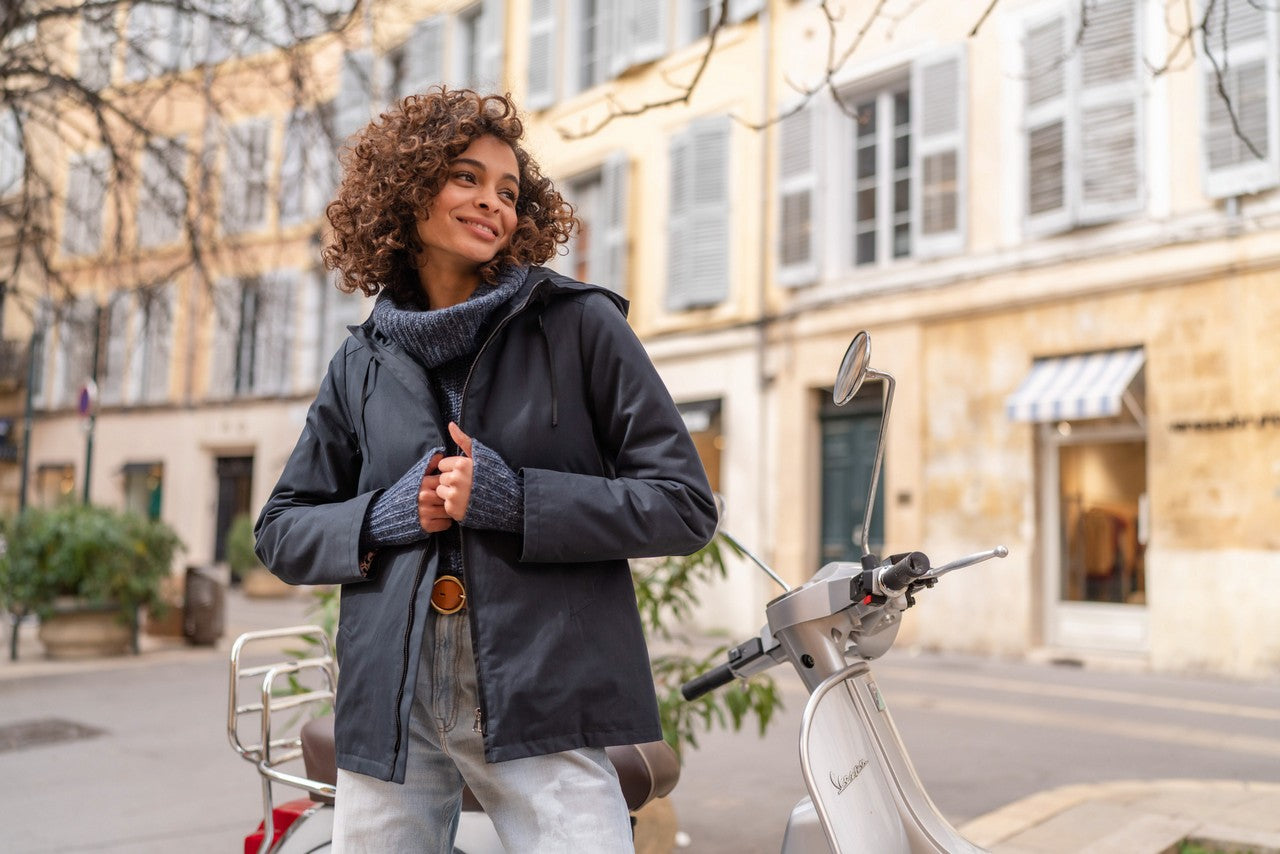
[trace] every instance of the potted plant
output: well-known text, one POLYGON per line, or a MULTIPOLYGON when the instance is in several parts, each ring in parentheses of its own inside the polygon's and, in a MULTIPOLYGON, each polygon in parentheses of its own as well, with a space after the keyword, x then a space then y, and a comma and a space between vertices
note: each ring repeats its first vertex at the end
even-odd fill
POLYGON ((170 575, 173 558, 182 545, 175 532, 163 522, 98 506, 68 503, 51 508, 28 508, 16 516, 0 520, 3 550, 0 554, 0 603, 19 619, 34 613, 41 621, 39 635, 49 656, 57 658, 118 654, 137 648, 138 609, 144 605, 161 614, 166 606, 161 582, 170 575))
POLYGON ((275 576, 260 563, 254 550, 255 542, 252 517, 242 513, 233 520, 227 534, 227 562, 233 578, 239 579, 244 595, 257 598, 270 598, 291 595, 295 589, 275 576))

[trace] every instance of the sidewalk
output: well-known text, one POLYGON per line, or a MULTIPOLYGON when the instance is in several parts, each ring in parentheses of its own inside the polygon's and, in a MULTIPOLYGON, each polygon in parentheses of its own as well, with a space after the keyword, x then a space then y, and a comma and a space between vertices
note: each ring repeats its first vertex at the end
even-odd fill
POLYGON ((1227 854, 1280 854, 1280 785, 1256 782, 1176 780, 1157 780, 1069 786, 1038 793, 967 823, 960 830, 972 841, 999 854, 1066 854, 1071 851, 1103 854, 1178 854, 1185 840, 1199 845, 1201 851, 1227 854))
MULTIPOLYGON (((1185 839, 1200 845, 1196 852, 1244 852, 1248 854, 1280 854, 1280 783, 1174 779, 1129 781, 1067 786, 1041 791, 962 824, 961 831, 974 842, 998 854, 1067 854, 1074 851, 1096 854, 1180 854, 1185 839)), ((231 642, 243 631, 306 623, 311 598, 301 593, 281 599, 248 599, 238 590, 227 592, 224 634, 215 646, 194 647, 179 638, 141 637, 142 654, 109 659, 60 662, 44 660, 34 619, 26 621, 20 629, 19 661, 8 661, 8 620, 0 618, 0 694, 17 679, 108 671, 126 671, 184 663, 225 661, 231 642)), ((690 776, 675 793, 692 808, 704 798, 722 797, 719 787, 705 791, 690 776)), ((716 847, 712 828, 694 835, 688 853, 716 847)), ((779 803, 761 791, 760 812, 773 812, 779 803)), ((778 762, 788 762, 794 743, 784 736, 778 762)), ((688 816, 680 804, 676 812, 688 816)))

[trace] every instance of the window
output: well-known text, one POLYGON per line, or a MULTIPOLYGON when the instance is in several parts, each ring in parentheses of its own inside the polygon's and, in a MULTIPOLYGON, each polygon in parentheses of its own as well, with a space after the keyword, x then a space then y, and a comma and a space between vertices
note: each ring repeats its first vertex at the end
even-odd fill
POLYGON ((128 401, 142 403, 160 403, 170 399, 170 370, 174 301, 174 290, 172 284, 152 289, 143 289, 135 292, 135 317, 137 321, 137 342, 132 350, 126 391, 128 401))
POLYGON ((570 253, 556 266, 578 280, 602 285, 625 295, 627 288, 626 278, 627 222, 627 190, 629 162, 625 154, 618 153, 608 159, 602 167, 568 181, 565 187, 567 200, 574 204, 581 227, 568 247, 570 253))
POLYGON ((86 88, 95 91, 110 85, 114 52, 117 39, 114 6, 86 7, 81 14, 79 52, 79 80, 86 88))
POLYGON ((182 137, 152 140, 144 149, 142 158, 137 227, 139 247, 148 248, 170 244, 179 238, 185 218, 187 202, 185 174, 187 161, 185 141, 182 137))
POLYGON ((280 222, 284 227, 319 218, 336 190, 339 178, 339 162, 324 130, 324 124, 320 117, 325 106, 312 109, 297 109, 291 113, 286 126, 280 178, 280 222))
POLYGON ((392 61, 391 90, 396 97, 402 98, 410 94, 420 93, 444 80, 444 39, 446 18, 437 15, 415 23, 408 39, 395 53, 392 61))
POLYGON ((295 271, 284 270, 244 279, 225 279, 216 284, 214 297, 216 326, 209 387, 210 397, 223 398, 238 396, 285 394, 292 390, 293 352, 296 326, 295 293, 298 276, 295 271))
POLYGON ((223 169, 221 221, 224 232, 228 234, 240 234, 261 228, 265 223, 268 174, 268 150, 271 120, 264 118, 245 121, 227 128, 223 169))
POLYGON ((482 5, 475 5, 458 13, 454 28, 455 62, 455 77, 462 85, 474 88, 482 75, 481 56, 483 38, 481 27, 483 9, 482 5))
POLYGON ((124 485, 124 511, 137 514, 153 520, 159 519, 161 514, 163 487, 163 462, 128 462, 123 465, 124 485))
POLYGON ((73 464, 43 463, 36 469, 34 505, 45 508, 51 508, 65 501, 72 500, 75 489, 75 468, 73 464))
POLYGON ((718 304, 727 297, 730 278, 729 229, 731 208, 729 194, 729 152, 730 126, 728 117, 718 116, 695 120, 686 131, 675 136, 670 144, 670 161, 667 306, 671 311, 718 304))
POLYGON ((94 351, 98 342, 99 309, 93 299, 85 297, 64 306, 56 325, 56 348, 52 353, 55 366, 53 372, 54 381, 50 403, 52 408, 69 407, 77 405, 80 388, 94 375, 94 351))
POLYGON ((372 101, 372 54, 366 50, 347 52, 343 58, 338 91, 334 109, 334 130, 338 140, 344 140, 365 127, 369 121, 372 101))
POLYGON ((688 44, 709 34, 717 20, 722 0, 678 0, 680 8, 681 44, 688 44))
POLYGON ((1077 7, 1029 23, 1023 34, 1025 86, 1024 121, 1025 177, 1025 217, 1028 230, 1043 233, 1111 220, 1139 209, 1143 197, 1141 143, 1141 62, 1137 0, 1098 0, 1089 8, 1087 25, 1082 25, 1077 7))
POLYGON ((174 6, 137 2, 130 5, 126 28, 125 77, 130 82, 136 82, 174 71, 190 63, 192 56, 190 50, 194 33, 194 16, 174 6))
POLYGON ((358 292, 351 294, 340 291, 336 286, 339 274, 318 269, 303 274, 298 291, 300 306, 296 316, 304 318, 298 329, 298 344, 296 351, 301 376, 299 386, 315 387, 325 374, 332 356, 349 334, 347 327, 361 323, 367 315, 372 302, 358 292))
POLYGON ((103 235, 103 209, 107 186, 108 154, 104 148, 88 153, 73 155, 69 164, 64 215, 62 248, 69 255, 92 255, 99 251, 103 235))
POLYGON ((700 458, 711 489, 715 493, 721 492, 721 457, 725 442, 722 429, 721 400, 717 399, 680 403, 677 407, 700 458))
POLYGON ((673 0, 533 0, 531 6, 527 101, 530 109, 542 109, 556 102, 562 92, 574 94, 610 80, 630 68, 659 58, 667 52, 667 4, 673 0))
POLYGON ((504 78, 505 0, 484 0, 457 13, 453 22, 452 53, 453 78, 458 85, 483 91, 502 88, 504 78))
POLYGON ((799 286, 817 280, 824 260, 839 269, 887 265, 905 257, 926 258, 959 252, 964 248, 966 174, 963 147, 966 117, 965 54, 962 45, 930 51, 897 76, 873 86, 850 86, 840 93, 846 111, 816 99, 785 112, 778 126, 776 274, 780 286, 799 286), (823 228, 823 220, 849 225, 823 228), (830 249, 824 253, 823 240, 830 240, 830 249))
POLYGON ((1200 64, 1203 126, 1203 182, 1205 194, 1214 199, 1254 193, 1280 185, 1280 25, 1274 5, 1240 0, 1215 0, 1205 25, 1200 64))
POLYGON ((25 153, 22 128, 23 124, 19 113, 13 108, 0 109, 0 199, 17 193, 23 188, 25 177, 25 153))

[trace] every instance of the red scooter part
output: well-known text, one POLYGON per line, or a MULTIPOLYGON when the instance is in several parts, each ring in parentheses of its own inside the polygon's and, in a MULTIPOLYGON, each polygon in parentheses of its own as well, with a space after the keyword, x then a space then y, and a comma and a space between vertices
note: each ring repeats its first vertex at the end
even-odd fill
MULTIPOLYGON (((316 803, 308 798, 303 798, 276 805, 273 810, 274 833, 271 842, 272 846, 276 845, 296 820, 310 810, 315 808, 316 803)), ((257 831, 246 837, 244 841, 244 854, 257 854, 261 850, 264 834, 264 823, 260 822, 257 831)))

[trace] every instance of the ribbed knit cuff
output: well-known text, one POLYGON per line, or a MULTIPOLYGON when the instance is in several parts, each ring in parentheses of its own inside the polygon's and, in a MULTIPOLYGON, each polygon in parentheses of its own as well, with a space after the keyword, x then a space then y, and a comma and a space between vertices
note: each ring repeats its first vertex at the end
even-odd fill
POLYGON ((443 448, 434 448, 371 504, 366 517, 361 539, 361 548, 410 544, 425 539, 431 535, 423 529, 418 512, 418 493, 429 462, 435 455, 443 453, 443 448))
POLYGON ((478 441, 473 439, 472 451, 473 465, 473 479, 467 511, 460 524, 470 528, 497 530, 517 533, 523 530, 524 510, 524 491, 522 478, 510 468, 501 456, 478 441))

